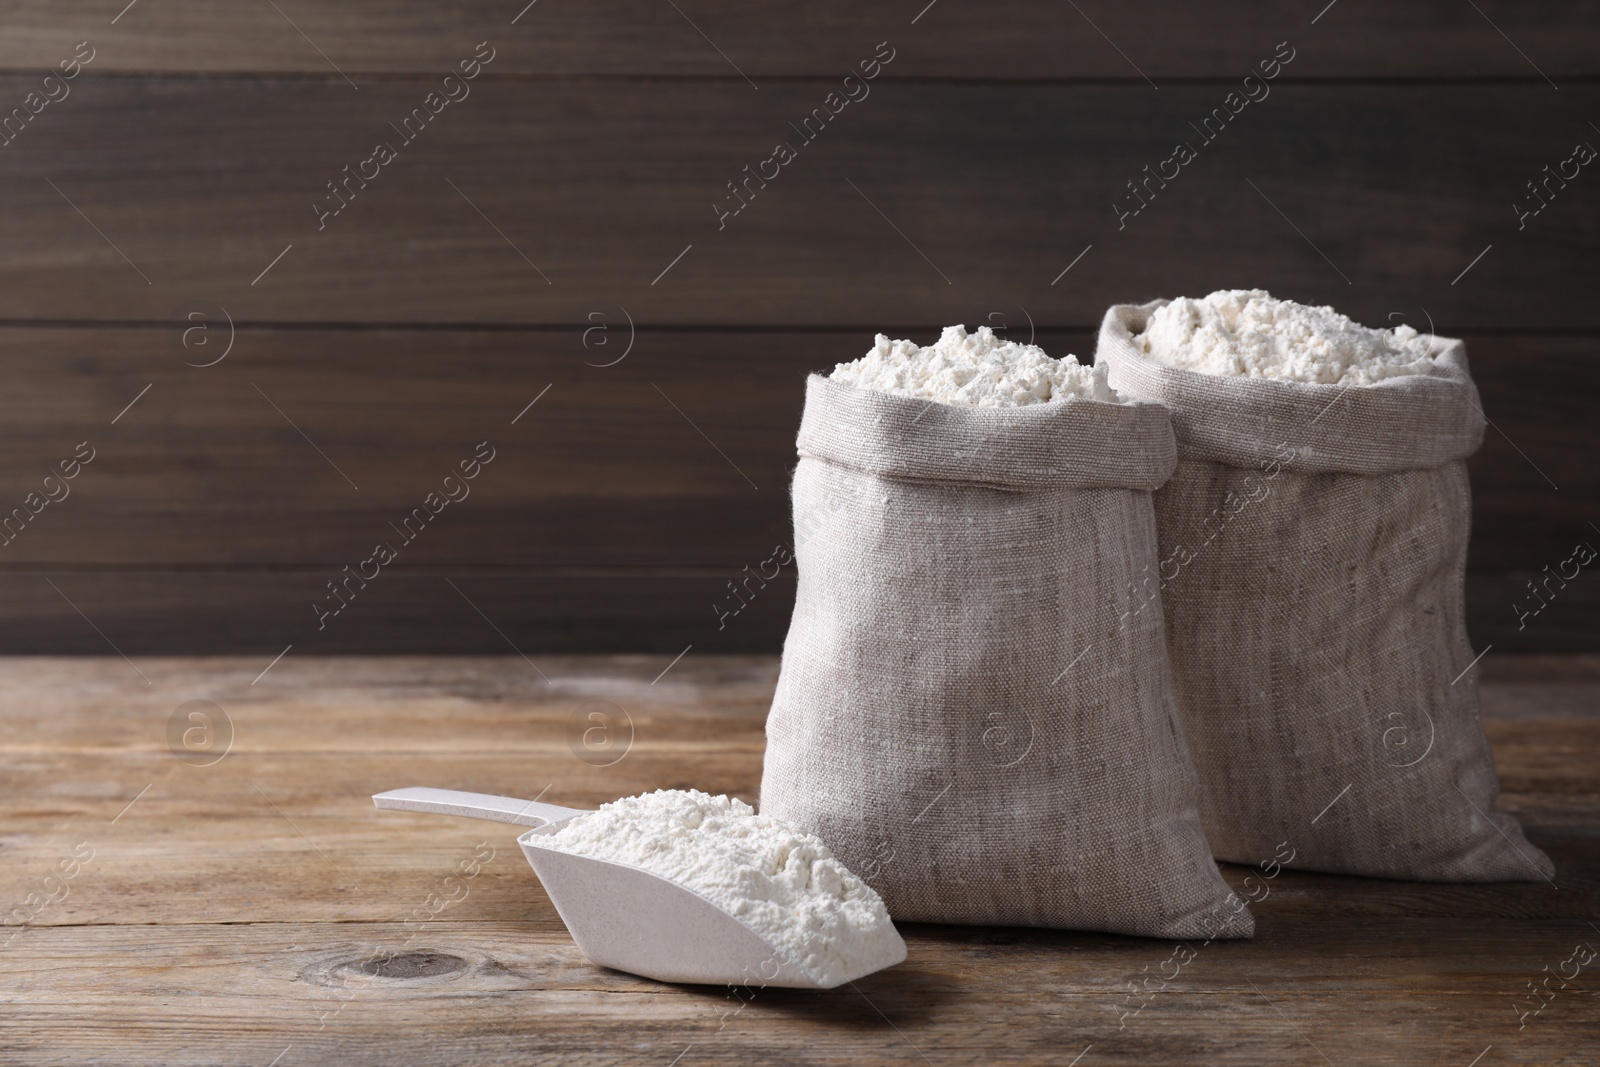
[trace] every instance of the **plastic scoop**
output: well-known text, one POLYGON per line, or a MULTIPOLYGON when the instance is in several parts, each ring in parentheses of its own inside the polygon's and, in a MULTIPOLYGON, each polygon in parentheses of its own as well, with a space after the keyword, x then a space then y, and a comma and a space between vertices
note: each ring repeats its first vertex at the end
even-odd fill
MULTIPOLYGON (((646 870, 625 863, 567 853, 533 843, 534 838, 551 836, 569 821, 589 811, 493 795, 414 786, 373 795, 377 808, 426 812, 489 820, 532 827, 517 840, 579 949, 592 963, 665 982, 825 989, 749 926, 690 888, 646 870)), ((855 973, 840 982, 862 977, 855 973)))

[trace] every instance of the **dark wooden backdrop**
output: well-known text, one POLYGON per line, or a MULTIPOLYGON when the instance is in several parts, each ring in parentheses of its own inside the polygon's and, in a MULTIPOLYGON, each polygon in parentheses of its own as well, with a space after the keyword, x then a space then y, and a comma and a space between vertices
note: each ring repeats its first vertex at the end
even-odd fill
POLYGON ((787 490, 804 373, 862 353, 877 330, 929 340, 945 322, 987 323, 1089 359, 1098 316, 1112 302, 1257 285, 1379 325, 1402 320, 1465 338, 1493 428, 1471 468, 1476 497, 1468 592, 1474 641, 1508 651, 1600 649, 1600 577, 1584 571, 1519 628, 1527 581, 1600 537, 1596 251, 1600 243, 1600 166, 1584 167, 1520 228, 1513 205, 1582 141, 1600 147, 1596 3, 1425 2, 937 3, 503 0, 208 3, 197 0, 15 1, 0 11, 0 115, 21 107, 83 40, 95 56, 60 99, 12 125, 0 154, 0 512, 18 506, 85 440, 96 458, 0 551, 0 649, 11 652, 282 651, 651 651, 776 649, 787 621, 793 578, 778 579, 719 627, 727 582, 788 538, 787 490), (465 501, 450 505, 324 628, 313 608, 345 565, 357 565, 483 439, 497 450, 465 501), (1295 59, 1123 229, 1112 205, 1253 70, 1283 42, 1295 59), (462 98, 402 146, 396 124, 485 40, 495 55, 462 98), (885 41, 895 58, 813 143, 798 147, 796 125, 885 41), (399 154, 321 231, 311 205, 385 139, 399 154), (783 140, 799 155, 722 229, 713 206, 783 140))

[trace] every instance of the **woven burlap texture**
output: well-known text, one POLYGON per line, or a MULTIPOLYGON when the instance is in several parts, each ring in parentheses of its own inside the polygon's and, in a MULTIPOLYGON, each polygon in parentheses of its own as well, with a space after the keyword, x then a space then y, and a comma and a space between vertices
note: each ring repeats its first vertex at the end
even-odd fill
POLYGON ((1087 929, 1166 937, 1249 937, 1254 922, 1218 874, 1194 807, 1195 780, 1175 713, 1159 608, 1135 617, 1122 611, 1130 583, 1157 551, 1150 492, 1169 476, 1176 452, 1167 414, 1157 405, 1115 405, 1078 398, 1001 410, 957 407, 859 389, 812 375, 808 383, 793 492, 797 537, 798 596, 767 731, 761 810, 814 832, 881 894, 895 919, 1087 929))
POLYGON ((1154 496, 1161 556, 1152 578, 1162 600, 1184 727, 1200 778, 1200 812, 1217 858, 1253 864, 1287 841, 1296 867, 1425 881, 1548 880, 1554 868, 1509 815, 1492 811, 1500 787, 1479 718, 1477 673, 1464 622, 1463 583, 1471 500, 1464 459, 1481 443, 1485 423, 1460 340, 1432 338, 1437 376, 1406 376, 1353 387, 1207 375, 1166 366, 1141 353, 1134 340, 1163 301, 1112 307, 1103 319, 1097 353, 1119 393, 1169 407, 1180 453, 1176 472, 1154 496))

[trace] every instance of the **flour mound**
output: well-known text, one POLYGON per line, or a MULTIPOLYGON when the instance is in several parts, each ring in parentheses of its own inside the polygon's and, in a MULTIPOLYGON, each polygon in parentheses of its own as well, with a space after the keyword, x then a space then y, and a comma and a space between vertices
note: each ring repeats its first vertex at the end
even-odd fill
POLYGON ((1073 355, 1057 360, 1035 346, 998 339, 988 326, 969 334, 962 325, 947 326, 936 344, 922 348, 910 340, 891 340, 883 334, 876 334, 874 348, 858 360, 837 365, 830 378, 852 386, 959 406, 1002 407, 1043 403, 1068 397, 1080 397, 1113 403, 1121 402, 1106 380, 1106 368, 1080 365, 1073 355))
POLYGON ((1266 290, 1220 290, 1200 299, 1180 298, 1157 310, 1134 343, 1154 359, 1172 367, 1209 374, 1325 384, 1370 385, 1392 377, 1440 373, 1429 354, 1430 338, 1403 324, 1393 329, 1365 328, 1327 306, 1313 307, 1274 298, 1266 290))
POLYGON ((603 804, 595 813, 575 818, 552 835, 526 838, 533 844, 574 854, 624 863, 670 879, 708 899, 749 926, 822 987, 832 987, 903 961, 907 950, 878 894, 840 863, 821 840, 773 818, 762 816, 743 801, 693 790, 660 790, 603 804))

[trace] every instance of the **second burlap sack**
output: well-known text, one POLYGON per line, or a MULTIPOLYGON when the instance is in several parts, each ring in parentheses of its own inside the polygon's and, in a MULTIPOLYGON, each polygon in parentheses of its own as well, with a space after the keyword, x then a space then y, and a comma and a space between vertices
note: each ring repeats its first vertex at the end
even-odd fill
POLYGON ((1470 519, 1466 458, 1481 442, 1485 424, 1460 340, 1432 339, 1437 376, 1405 376, 1354 387, 1208 375, 1166 366, 1144 354, 1134 343, 1161 302, 1111 307, 1103 321, 1097 354, 1120 393, 1169 407, 1180 452, 1175 476, 1155 495, 1161 561, 1140 586, 1155 588, 1163 605, 1184 726, 1199 774, 1201 816, 1218 859, 1255 864, 1286 842, 1298 867, 1426 881, 1548 880, 1554 868, 1509 815, 1492 810, 1500 787, 1480 720, 1474 657, 1464 625, 1463 578, 1470 519))
POLYGON ((957 407, 871 391, 814 376, 809 379, 793 488, 798 570, 797 600, 769 721, 760 810, 815 833, 880 893, 895 920, 1046 926, 1181 938, 1250 936, 1253 920, 1214 865, 1194 807, 1194 774, 1176 717, 1158 607, 1134 618, 1121 611, 1122 593, 1157 550, 1150 494, 1171 472, 1175 450, 1166 412, 1154 404, 1125 405, 1078 398, 1007 408, 957 407))

